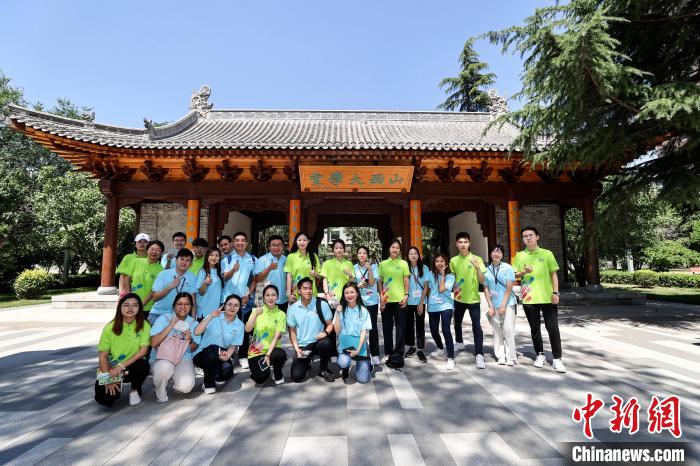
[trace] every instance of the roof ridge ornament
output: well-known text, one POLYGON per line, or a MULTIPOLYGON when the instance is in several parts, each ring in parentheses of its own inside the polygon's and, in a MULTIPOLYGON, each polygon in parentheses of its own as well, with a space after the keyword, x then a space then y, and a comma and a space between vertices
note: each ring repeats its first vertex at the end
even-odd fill
POLYGON ((199 91, 193 91, 190 102, 189 109, 197 111, 198 116, 203 118, 207 117, 213 107, 213 104, 208 102, 208 100, 211 94, 211 88, 207 85, 203 85, 199 91))
POLYGON ((500 95, 496 89, 490 89, 487 93, 491 101, 489 105, 489 112, 493 118, 510 112, 506 99, 500 95))

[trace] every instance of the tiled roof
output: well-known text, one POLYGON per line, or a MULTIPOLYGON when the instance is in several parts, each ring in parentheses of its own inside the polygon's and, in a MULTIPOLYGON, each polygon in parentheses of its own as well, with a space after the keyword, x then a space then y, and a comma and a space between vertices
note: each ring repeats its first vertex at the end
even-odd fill
POLYGON ((149 130, 106 125, 61 117, 46 113, 10 105, 9 121, 23 124, 36 130, 65 138, 104 146, 139 149, 323 149, 331 150, 352 149, 388 149, 452 151, 506 151, 518 133, 517 127, 507 124, 498 130, 495 126, 484 135, 483 132, 492 119, 488 113, 351 111, 277 111, 255 110, 213 110, 203 117, 193 110, 177 122, 149 130))

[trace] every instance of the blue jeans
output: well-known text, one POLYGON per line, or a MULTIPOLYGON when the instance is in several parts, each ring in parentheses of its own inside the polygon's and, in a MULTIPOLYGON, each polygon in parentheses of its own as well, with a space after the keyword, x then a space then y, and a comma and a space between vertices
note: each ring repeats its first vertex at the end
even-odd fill
MULTIPOLYGON (((358 382, 362 384, 368 383, 371 379, 371 365, 369 360, 356 360, 356 377, 358 382)), ((350 356, 346 354, 341 352, 338 357, 338 366, 342 369, 346 369, 350 368, 353 360, 350 356)))
POLYGON ((444 336, 447 356, 449 358, 454 358, 454 346, 450 326, 453 314, 453 310, 445 310, 438 312, 428 312, 430 331, 434 341, 439 349, 443 349, 442 340, 439 331, 440 324, 442 324, 442 332, 444 336))

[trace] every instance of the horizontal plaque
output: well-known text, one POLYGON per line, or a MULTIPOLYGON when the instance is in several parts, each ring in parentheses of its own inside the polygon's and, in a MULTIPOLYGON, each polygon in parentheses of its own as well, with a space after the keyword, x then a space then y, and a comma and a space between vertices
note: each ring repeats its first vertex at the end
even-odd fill
POLYGON ((300 165, 299 172, 302 191, 315 192, 409 192, 411 188, 414 166, 374 166, 300 165))

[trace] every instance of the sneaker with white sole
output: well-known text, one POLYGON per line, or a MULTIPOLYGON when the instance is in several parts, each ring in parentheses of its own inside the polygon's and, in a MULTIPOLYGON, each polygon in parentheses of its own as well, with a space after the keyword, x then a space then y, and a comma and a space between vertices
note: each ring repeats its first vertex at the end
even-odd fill
POLYGON ((242 369, 249 369, 249 365, 248 360, 244 358, 239 360, 239 363, 242 369))
POLYGON ((131 391, 129 397, 129 405, 133 406, 136 405, 140 404, 142 400, 140 396, 137 391, 131 391))
POLYGON ((202 368, 198 367, 195 366, 195 373, 196 377, 202 377, 204 376, 204 372, 202 368))
POLYGON ((164 403, 169 401, 167 394, 160 398, 156 392, 156 401, 160 403, 164 403))
POLYGON ((373 366, 377 366, 381 365, 381 361, 379 357, 380 356, 372 356, 371 362, 373 366))
POLYGON ((205 394, 215 394, 216 392, 216 391, 215 387, 204 387, 203 390, 205 394))
POLYGON ((445 349, 436 348, 430 355, 432 356, 430 357, 436 357, 436 358, 445 356, 445 349))
POLYGON ((462 342, 455 342, 454 345, 455 352, 456 351, 464 350, 465 348, 465 344, 462 342))
POLYGON ((281 385, 285 383, 284 377, 283 377, 278 380, 274 380, 275 384, 277 385, 281 385))
POLYGON ((446 364, 445 369, 449 371, 449 370, 453 370, 455 367, 455 362, 454 358, 448 358, 446 364))
POLYGON ((499 357, 497 361, 498 363, 498 365, 506 365, 506 361, 505 357, 499 357))
POLYGON ((533 364, 533 366, 537 368, 541 368, 545 365, 546 361, 544 354, 538 354, 533 364))
POLYGON ((476 355, 476 367, 479 369, 485 369, 485 363, 484 356, 480 354, 476 355))
POLYGON ((516 365, 516 361, 512 360, 508 360, 506 363, 506 366, 514 366, 516 365))
POLYGON ((561 360, 562 359, 553 359, 552 364, 553 368, 558 372, 561 373, 566 373, 567 370, 561 360))

